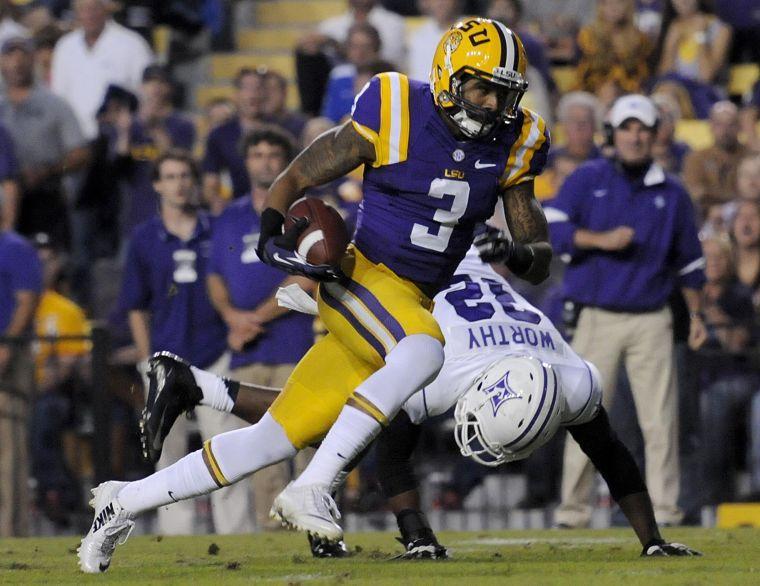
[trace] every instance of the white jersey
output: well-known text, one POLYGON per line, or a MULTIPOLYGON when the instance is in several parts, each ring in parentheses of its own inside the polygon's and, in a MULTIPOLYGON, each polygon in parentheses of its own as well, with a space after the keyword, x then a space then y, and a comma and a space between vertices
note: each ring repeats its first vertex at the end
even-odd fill
POLYGON ((479 259, 477 252, 472 247, 457 269, 450 286, 436 295, 433 313, 445 337, 445 362, 436 379, 424 389, 414 394, 403 406, 412 421, 418 423, 428 417, 442 414, 449 410, 491 364, 509 355, 529 355, 553 366, 558 376, 563 400, 562 425, 572 425, 587 422, 595 415, 601 400, 601 387, 596 369, 577 355, 565 341, 550 320, 515 291, 507 281, 479 259))

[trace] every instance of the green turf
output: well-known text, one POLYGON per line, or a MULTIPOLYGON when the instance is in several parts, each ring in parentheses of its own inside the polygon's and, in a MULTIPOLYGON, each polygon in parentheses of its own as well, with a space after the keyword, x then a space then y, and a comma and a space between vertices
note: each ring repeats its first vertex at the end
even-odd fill
POLYGON ((349 535, 350 545, 357 553, 345 560, 312 560, 302 536, 291 532, 248 536, 134 537, 117 549, 111 568, 104 575, 90 576, 79 573, 75 551, 78 543, 76 538, 0 539, 0 582, 62 584, 80 583, 187 584, 270 583, 274 584, 347 583, 464 585, 501 584, 545 585, 556 584, 613 585, 644 584, 651 586, 679 584, 721 586, 725 584, 760 584, 760 529, 718 530, 692 529, 669 529, 665 536, 704 551, 703 558, 639 559, 639 547, 629 529, 595 531, 532 531, 441 533, 441 539, 452 551, 454 559, 442 562, 400 562, 387 559, 401 550, 390 533, 349 535))

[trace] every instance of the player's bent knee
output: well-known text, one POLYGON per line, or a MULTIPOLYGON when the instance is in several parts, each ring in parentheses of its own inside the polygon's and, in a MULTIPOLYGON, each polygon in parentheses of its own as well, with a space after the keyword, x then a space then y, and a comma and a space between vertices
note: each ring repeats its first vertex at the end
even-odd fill
POLYGON ((415 334, 403 338, 387 356, 385 365, 366 380, 357 388, 352 398, 363 404, 371 405, 372 409, 361 409, 384 424, 396 414, 403 403, 415 392, 431 382, 441 369, 444 359, 443 345, 434 337, 424 334, 415 334), (374 414, 373 409, 377 410, 380 415, 374 414))

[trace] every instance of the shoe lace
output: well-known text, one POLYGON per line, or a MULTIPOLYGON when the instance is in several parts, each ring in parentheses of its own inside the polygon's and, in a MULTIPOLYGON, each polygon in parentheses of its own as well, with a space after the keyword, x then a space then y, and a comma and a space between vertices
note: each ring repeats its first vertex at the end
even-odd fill
POLYGON ((341 514, 334 500, 330 494, 318 488, 315 495, 315 498, 318 508, 323 510, 332 517, 332 519, 336 521, 341 519, 341 514))
POLYGON ((131 534, 135 525, 134 521, 125 518, 118 520, 124 522, 123 524, 119 523, 114 527, 105 530, 105 536, 100 549, 103 554, 111 556, 116 546, 125 543, 131 534))

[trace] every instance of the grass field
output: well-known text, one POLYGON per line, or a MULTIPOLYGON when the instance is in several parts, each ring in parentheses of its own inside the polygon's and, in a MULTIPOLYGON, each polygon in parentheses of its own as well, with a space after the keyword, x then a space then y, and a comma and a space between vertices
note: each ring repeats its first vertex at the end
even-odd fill
POLYGON ((354 556, 340 560, 312 560, 303 537, 292 532, 246 536, 135 537, 118 547, 111 568, 104 575, 90 576, 79 573, 75 551, 78 543, 76 538, 0 539, 0 583, 84 584, 88 583, 173 584, 221 584, 250 583, 295 584, 321 583, 426 584, 455 584, 479 586, 486 584, 555 584, 620 585, 645 584, 649 586, 676 584, 721 586, 725 584, 760 584, 760 529, 717 530, 675 529, 667 531, 666 538, 687 543, 705 553, 703 558, 639 559, 639 547, 629 529, 594 531, 520 531, 473 533, 441 532, 441 541, 451 549, 454 559, 441 562, 403 562, 387 560, 401 550, 389 532, 349 535, 354 556))

